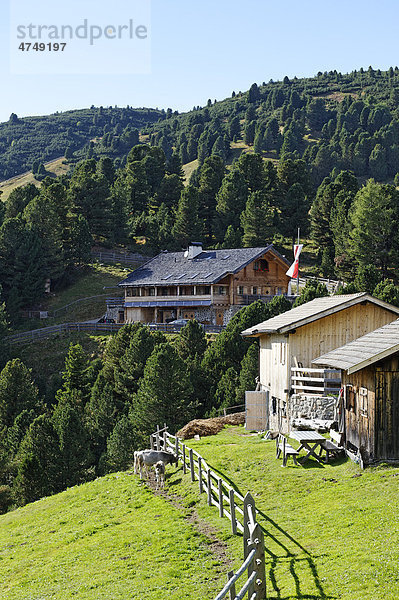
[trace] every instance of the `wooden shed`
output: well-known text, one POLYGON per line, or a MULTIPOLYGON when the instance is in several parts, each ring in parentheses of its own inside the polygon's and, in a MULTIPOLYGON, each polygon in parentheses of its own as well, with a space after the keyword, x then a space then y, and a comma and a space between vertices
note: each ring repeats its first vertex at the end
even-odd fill
POLYGON ((337 394, 340 388, 340 373, 328 368, 321 368, 313 363, 315 358, 397 319, 399 315, 399 308, 388 304, 365 293, 331 296, 316 299, 252 327, 242 332, 243 336, 259 337, 260 346, 260 378, 261 390, 266 392, 267 409, 263 428, 285 431, 290 430, 292 397, 302 395, 319 397, 337 394))
POLYGON ((327 365, 341 370, 343 391, 339 401, 339 425, 344 437, 345 446, 348 451, 358 456, 360 461, 366 464, 381 462, 399 462, 399 319, 314 360, 316 365, 327 365))

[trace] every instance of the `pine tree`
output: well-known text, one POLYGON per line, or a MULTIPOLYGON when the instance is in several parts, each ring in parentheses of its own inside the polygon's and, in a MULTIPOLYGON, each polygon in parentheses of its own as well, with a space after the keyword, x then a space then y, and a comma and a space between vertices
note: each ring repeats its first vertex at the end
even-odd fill
POLYGON ((168 343, 164 343, 156 346, 145 366, 144 373, 137 393, 133 401, 133 421, 140 434, 146 436, 156 429, 159 423, 166 423, 172 432, 176 431, 194 416, 193 407, 187 400, 191 398, 192 390, 185 363, 179 356, 175 348, 168 343))
POLYGON ((190 320, 181 330, 177 339, 176 347, 180 357, 184 360, 189 359, 193 360, 197 357, 202 358, 203 355, 207 346, 205 334, 203 327, 195 320, 190 320))
POLYGON ((119 411, 119 403, 115 400, 112 385, 104 379, 104 375, 100 372, 95 382, 91 391, 90 399, 85 408, 85 420, 87 429, 89 433, 90 443, 95 462, 97 465, 101 456, 106 450, 106 445, 107 439, 115 426, 119 411))
POLYGON ((369 180, 363 188, 357 193, 351 210, 350 253, 352 258, 359 266, 370 265, 375 265, 381 272, 383 278, 389 277, 390 269, 395 269, 399 258, 399 236, 396 225, 399 219, 399 209, 398 192, 394 186, 377 184, 373 180, 369 180))
POLYGON ((56 397, 58 402, 62 403, 71 400, 72 396, 79 402, 83 404, 88 400, 90 392, 89 387, 88 373, 89 365, 88 358, 81 345, 71 343, 69 347, 68 353, 65 359, 65 367, 62 374, 63 384, 62 389, 58 391, 56 397))
POLYGON ((89 453, 87 435, 84 425, 81 411, 76 406, 69 402, 59 402, 55 408, 53 414, 52 419, 54 427, 58 435, 62 467, 61 472, 61 480, 63 488, 81 483, 89 477, 87 471, 89 464, 89 453))
POLYGON ((133 454, 140 444, 139 437, 136 432, 133 422, 128 416, 124 415, 117 423, 107 441, 107 451, 106 458, 104 462, 104 471, 115 471, 127 469, 133 462, 133 454))
POLYGON ((20 359, 15 359, 8 361, 0 374, 0 427, 4 426, 8 427, 12 426, 17 415, 24 410, 29 410, 37 411, 39 407, 38 398, 38 390, 32 380, 31 373, 20 359))
POLYGON ((187 247, 189 243, 194 240, 201 240, 203 235, 203 229, 202 224, 199 218, 199 199, 197 189, 193 186, 189 185, 182 191, 177 208, 175 221, 172 232, 177 244, 182 247, 187 247))
POLYGON ((241 224, 243 231, 243 243, 245 247, 255 247, 264 246, 268 244, 273 235, 276 212, 275 208, 269 205, 267 200, 262 192, 252 192, 247 200, 246 207, 241 216, 241 224))
POLYGON ((15 495, 20 503, 25 504, 59 491, 62 489, 61 471, 62 467, 61 454, 59 450, 58 437, 50 419, 45 415, 41 415, 32 422, 22 442, 18 452, 18 472, 14 484, 15 495))
POLYGON ((236 390, 236 404, 241 404, 245 403, 245 391, 253 391, 256 387, 256 380, 259 376, 259 345, 255 342, 250 345, 241 363, 241 366, 239 374, 239 384, 236 390))

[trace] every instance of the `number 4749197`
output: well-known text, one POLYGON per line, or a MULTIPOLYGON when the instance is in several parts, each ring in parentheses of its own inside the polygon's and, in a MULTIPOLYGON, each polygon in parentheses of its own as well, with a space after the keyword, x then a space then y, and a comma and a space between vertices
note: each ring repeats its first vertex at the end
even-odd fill
POLYGON ((37 51, 41 52, 46 51, 52 51, 57 52, 59 51, 63 52, 67 44, 65 43, 52 42, 46 43, 38 43, 22 42, 19 46, 19 50, 24 51, 37 51))

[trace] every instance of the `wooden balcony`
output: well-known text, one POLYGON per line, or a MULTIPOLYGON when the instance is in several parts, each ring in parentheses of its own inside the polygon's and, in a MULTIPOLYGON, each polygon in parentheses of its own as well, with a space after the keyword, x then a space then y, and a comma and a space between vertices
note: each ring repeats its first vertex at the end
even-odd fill
POLYGON ((297 394, 323 396, 337 396, 341 387, 341 374, 340 370, 330 369, 300 368, 293 367, 291 370, 291 389, 297 394))

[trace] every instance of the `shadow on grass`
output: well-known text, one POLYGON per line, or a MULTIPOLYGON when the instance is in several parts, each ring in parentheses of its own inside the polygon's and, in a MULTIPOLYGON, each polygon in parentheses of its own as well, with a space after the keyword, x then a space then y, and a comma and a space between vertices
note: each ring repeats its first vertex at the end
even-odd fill
MULTIPOLYGON (((265 526, 259 523, 265 535, 265 553, 269 556, 268 591, 268 600, 332 600, 338 597, 325 594, 314 560, 310 552, 297 540, 274 520, 265 513, 257 508, 257 512, 265 522, 265 526), (295 587, 295 595, 283 596, 278 580, 278 571, 281 567, 289 572, 295 587), (306 569, 312 581, 316 592, 315 594, 308 594, 303 589, 309 585, 306 581, 306 569), (272 541, 279 549, 276 554, 268 545, 267 540, 272 541)), ((212 466, 207 462, 210 468, 232 486, 239 494, 244 495, 233 480, 228 477, 225 473, 212 466)), ((323 468, 317 461, 313 461, 313 468, 317 465, 323 468)))

